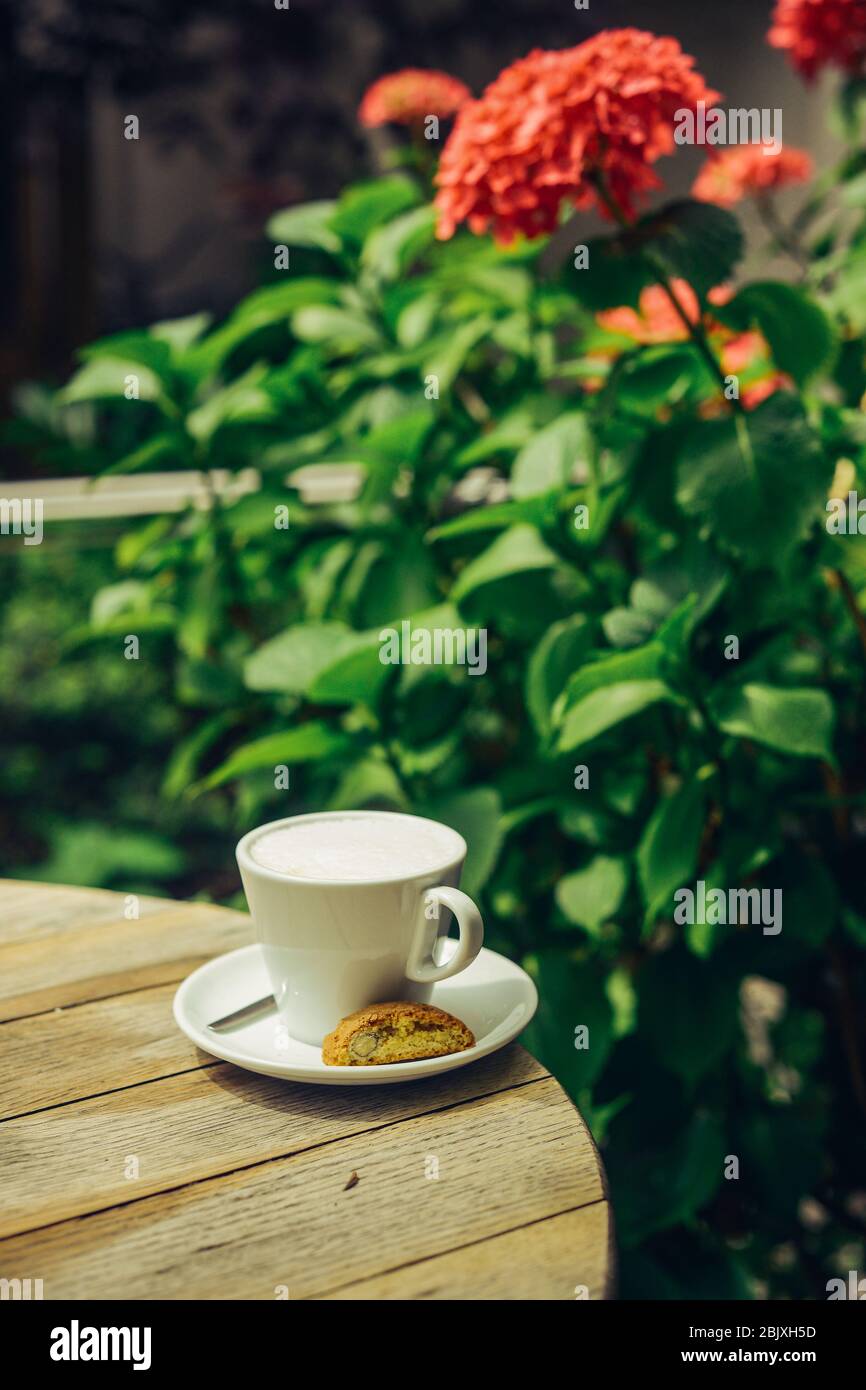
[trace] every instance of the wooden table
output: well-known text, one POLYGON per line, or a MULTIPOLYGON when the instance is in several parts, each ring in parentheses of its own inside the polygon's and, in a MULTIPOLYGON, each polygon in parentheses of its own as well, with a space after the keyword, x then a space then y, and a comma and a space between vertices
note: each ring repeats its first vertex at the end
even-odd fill
POLYGON ((517 1044, 452 1074, 400 1086, 348 1089, 299 1085, 247 1073, 198 1050, 174 1025, 170 1006, 177 983, 202 961, 250 941, 249 918, 225 909, 83 889, 0 880, 0 1278, 42 1279, 45 1299, 568 1299, 607 1296, 611 1282, 611 1221, 602 1167, 586 1126, 555 1080, 517 1044))

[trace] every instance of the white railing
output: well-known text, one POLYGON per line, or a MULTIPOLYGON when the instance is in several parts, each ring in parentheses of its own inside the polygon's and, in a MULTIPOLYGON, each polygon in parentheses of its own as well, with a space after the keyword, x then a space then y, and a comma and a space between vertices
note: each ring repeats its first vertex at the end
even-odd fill
MULTIPOLYGON (((217 468, 207 474, 191 471, 96 478, 85 477, 0 482, 0 496, 8 502, 42 500, 44 522, 113 518, 181 512, 190 506, 203 509, 210 506, 214 495, 228 502, 259 491, 262 477, 256 469, 245 469, 237 473, 217 468)), ((355 464, 314 464, 295 470, 285 481, 298 490, 305 504, 321 504, 348 501, 357 496, 361 480, 361 469, 355 464)))

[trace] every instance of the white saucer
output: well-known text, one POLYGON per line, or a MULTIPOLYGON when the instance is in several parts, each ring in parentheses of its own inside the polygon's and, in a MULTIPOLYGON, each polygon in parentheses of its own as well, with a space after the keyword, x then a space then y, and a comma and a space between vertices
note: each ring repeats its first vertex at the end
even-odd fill
POLYGON ((486 948, 464 972, 435 986, 432 1002, 459 1017, 473 1030, 476 1046, 463 1052, 413 1062, 367 1066, 332 1067, 322 1063, 320 1048, 291 1039, 279 1028, 277 1012, 255 1019, 228 1032, 210 1032, 208 1022, 225 1016, 271 992, 259 946, 253 944, 218 957, 196 970, 181 984, 174 998, 174 1017, 181 1030, 204 1051, 251 1071, 299 1082, 336 1085, 373 1085, 409 1081, 462 1067, 501 1048, 516 1037, 532 1019, 538 1003, 535 985, 522 968, 486 948))

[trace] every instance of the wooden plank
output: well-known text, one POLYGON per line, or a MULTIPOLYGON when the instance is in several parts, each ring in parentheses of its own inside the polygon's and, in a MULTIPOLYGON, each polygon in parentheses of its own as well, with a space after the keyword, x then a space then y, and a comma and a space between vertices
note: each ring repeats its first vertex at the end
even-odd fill
MULTIPOLYGON (((285 1287, 290 1298, 312 1297, 413 1261, 429 1258, 600 1200, 604 1194, 596 1157, 580 1117, 551 1078, 385 1127, 380 1127, 295 1155, 0 1242, 0 1278, 42 1277, 46 1298, 272 1299, 285 1287), (346 1187, 353 1172, 359 1181, 346 1187)), ((129 1147, 102 1122, 92 1137, 100 1143, 104 1178, 129 1147)), ((146 1103, 163 1083, 137 1090, 152 1131, 163 1127, 162 1111, 146 1103)), ((367 1121, 387 1115, 390 1099, 369 1092, 367 1121)), ((199 1150, 220 1141, 202 1111, 199 1150)), ((257 1114, 267 1122, 268 1104, 262 1095, 257 1114)), ((250 1127, 250 1096, 240 1106, 250 1127)), ((288 1125, 291 1109, 280 1107, 277 1113, 288 1125)), ((337 1100, 352 1107, 356 1102, 338 1094, 337 1100)), ((56 1165, 75 1150, 53 1156, 56 1165)))
POLYGON ((153 915, 129 921, 122 916, 123 896, 116 894, 117 916, 93 926, 75 926, 64 933, 62 951, 54 934, 21 940, 0 946, 0 1020, 10 1019, 181 979, 206 959, 246 944, 253 938, 249 916, 204 904, 171 904, 153 915))
POLYGON ((543 1070, 524 1050, 514 1046, 451 1075, 375 1090, 305 1086, 244 1072, 225 1063, 7 1121, 0 1129, 0 1171, 4 1172, 0 1235, 6 1235, 137 1199, 187 1183, 304 1150, 521 1083, 545 1078, 543 1070), (138 1177, 127 1177, 130 1158, 136 1160, 138 1177))
POLYGON ((608 1253, 611 1235, 610 1208, 605 1200, 433 1258, 414 1263, 320 1296, 336 1301, 453 1300, 522 1301, 596 1299, 609 1298, 610 1264, 608 1253))
POLYGON ((172 1003, 176 987, 175 983, 15 1020, 0 1025, 0 1119, 78 1100, 215 1063, 212 1057, 195 1046, 177 1027, 172 1016, 172 1003))
MULTIPOLYGON (((112 925, 123 918, 125 896, 108 890, 0 879, 0 946, 25 940, 33 941, 85 926, 112 925)), ((175 907, 172 899, 138 896, 139 914, 142 919, 175 907)))

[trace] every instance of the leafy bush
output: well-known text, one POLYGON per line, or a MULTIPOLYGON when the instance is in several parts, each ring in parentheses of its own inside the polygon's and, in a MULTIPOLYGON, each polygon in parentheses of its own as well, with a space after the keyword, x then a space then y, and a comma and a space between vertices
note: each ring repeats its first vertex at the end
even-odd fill
POLYGON ((742 262, 743 236, 732 212, 687 199, 588 244, 588 259, 545 238, 504 247, 468 234, 437 242, 434 213, 415 179, 396 172, 274 217, 267 233, 291 264, 215 327, 202 315, 93 343, 41 429, 70 469, 96 457, 101 469, 257 469, 262 487, 241 499, 129 526, 116 548, 116 580, 96 596, 90 623, 75 634, 80 654, 139 635, 142 662, 169 668, 183 731, 164 774, 165 799, 201 797, 236 828, 307 809, 383 806, 429 814, 461 829, 471 846, 464 886, 483 901, 490 945, 522 961, 538 980, 542 1005, 527 1040, 581 1107, 606 1152, 628 1295, 823 1294, 823 1280, 863 1255, 863 1008, 866 892, 858 861, 863 842, 866 541, 827 528, 827 498, 855 491, 866 473, 863 158, 851 156, 836 172, 849 211, 843 220, 818 186, 798 223, 791 282, 763 277, 718 295, 742 262), (486 630, 486 674, 455 664, 383 665, 380 634, 408 620, 416 631, 486 630), (698 885, 782 891, 783 929, 675 919, 676 893, 698 885), (311 503, 305 465, 329 463, 347 485, 343 499, 311 503), (92 441, 56 424, 96 406, 99 427, 92 441), (669 328, 658 334, 660 294, 669 328))

